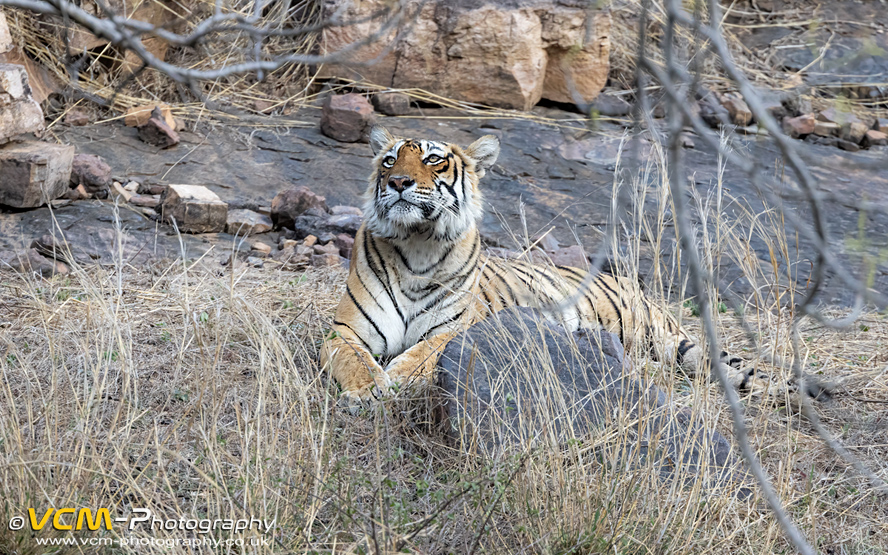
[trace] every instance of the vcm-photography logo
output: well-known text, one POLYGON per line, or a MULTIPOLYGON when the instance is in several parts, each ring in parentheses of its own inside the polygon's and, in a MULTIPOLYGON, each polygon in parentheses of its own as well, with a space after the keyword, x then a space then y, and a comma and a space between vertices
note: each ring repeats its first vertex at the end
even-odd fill
POLYGON ((9 530, 20 530, 29 525, 32 531, 39 531, 47 527, 61 531, 81 530, 85 529, 95 531, 100 529, 113 530, 115 525, 128 523, 125 527, 132 532, 138 526, 149 530, 184 531, 192 531, 200 534, 218 530, 239 532, 251 530, 268 533, 275 524, 276 519, 269 521, 257 518, 243 519, 196 519, 181 517, 177 519, 164 519, 155 517, 149 508, 134 508, 129 516, 113 518, 108 508, 101 508, 94 510, 85 508, 50 508, 45 510, 27 509, 27 516, 13 516, 8 523, 9 530))

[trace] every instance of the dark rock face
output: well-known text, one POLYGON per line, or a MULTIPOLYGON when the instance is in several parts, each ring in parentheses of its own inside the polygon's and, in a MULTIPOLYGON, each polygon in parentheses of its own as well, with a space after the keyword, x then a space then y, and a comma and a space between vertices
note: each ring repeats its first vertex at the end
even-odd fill
POLYGON ((88 194, 98 196, 103 198, 107 195, 110 186, 113 180, 111 167, 99 156, 88 154, 76 154, 73 159, 71 175, 71 183, 73 187, 83 185, 88 194))
MULTIPOLYGON (((439 362, 439 381, 444 400, 435 414, 452 439, 466 451, 523 450, 541 445, 566 446, 572 441, 583 441, 620 429, 632 428, 632 434, 608 443, 604 450, 634 464, 650 463, 664 479, 708 480, 707 486, 737 489, 745 473, 737 471, 729 442, 717 432, 706 429, 695 415, 671 410, 664 393, 634 377, 632 368, 616 335, 598 330, 582 330, 571 335, 530 308, 504 310, 455 337, 447 346, 439 362)), ((737 493, 748 495, 745 487, 737 493)))

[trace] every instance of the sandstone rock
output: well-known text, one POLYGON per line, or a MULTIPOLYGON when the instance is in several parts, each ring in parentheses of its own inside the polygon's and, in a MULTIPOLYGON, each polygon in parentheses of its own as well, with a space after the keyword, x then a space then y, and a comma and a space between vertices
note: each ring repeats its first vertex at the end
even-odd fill
POLYGON ((76 187, 69 189, 67 193, 65 193, 64 198, 71 200, 84 200, 90 198, 90 194, 88 193, 83 185, 77 185, 76 187))
POLYGON ((86 111, 77 108, 73 108, 69 110, 65 116, 65 123, 72 126, 84 126, 90 124, 90 116, 86 111))
POLYGON ((124 122, 126 126, 133 127, 138 127, 147 123, 155 109, 159 108, 163 120, 171 129, 176 129, 176 124, 171 112, 170 106, 164 103, 153 103, 147 105, 130 108, 124 115, 124 122))
POLYGON ((0 204, 20 208, 31 208, 40 206, 65 194, 68 190, 75 147, 44 142, 30 141, 10 144, 0 149, 0 204))
POLYGON ((136 206, 147 208, 156 208, 160 203, 160 195, 147 195, 135 194, 130 198, 129 203, 136 206))
POLYGON ((0 145, 17 135, 41 131, 44 127, 43 115, 39 105, 31 96, 28 81, 28 76, 23 65, 0 63, 0 145))
POLYGON ((819 120, 815 121, 814 134, 823 137, 838 136, 840 132, 840 126, 836 123, 819 120))
POLYGON ((141 183, 137 190, 138 193, 144 195, 162 195, 165 191, 168 185, 158 184, 153 184, 141 183))
POLYGON ((235 234, 239 236, 246 236, 264 233, 271 230, 273 226, 271 218, 253 211, 244 209, 237 209, 228 211, 226 230, 228 234, 235 234))
POLYGON ((1 10, 0 13, 0 53, 5 53, 12 49, 14 46, 5 15, 1 10))
POLYGON ((279 247, 281 250, 291 248, 295 249, 296 246, 301 244, 297 241, 288 239, 286 239, 282 236, 279 242, 279 247))
POLYGON ((279 262, 286 267, 304 267, 309 264, 312 253, 311 249, 300 245, 294 246, 289 246, 271 255, 273 259, 279 262))
POLYGON ((265 257, 269 256, 271 254, 272 248, 271 246, 265 243, 261 242, 256 242, 251 245, 251 251, 254 256, 265 257))
POLYGON ((318 242, 318 238, 316 236, 312 235, 307 235, 304 239, 302 244, 307 247, 312 247, 318 242))
POLYGON ((339 254, 340 248, 334 243, 336 242, 332 242, 325 245, 314 245, 313 250, 314 254, 320 255, 325 254, 339 254))
POLYGON ((352 206, 341 205, 337 205, 329 208, 329 212, 334 215, 350 215, 363 216, 363 212, 360 208, 352 206))
POLYGON ((577 268, 584 270, 588 268, 588 261, 584 249, 578 245, 574 245, 569 247, 561 248, 556 251, 549 254, 549 257, 552 263, 558 266, 565 266, 577 268))
POLYGON ((92 196, 96 196, 100 198, 104 198, 108 192, 113 180, 111 167, 99 156, 88 154, 76 154, 73 159, 70 180, 72 186, 83 185, 87 192, 92 196))
POLYGON ((819 120, 838 124, 842 126, 846 124, 856 122, 860 123, 860 119, 851 112, 838 110, 832 107, 818 113, 816 117, 819 120))
POLYGON ((169 125, 164 119, 160 108, 155 108, 150 117, 144 124, 137 127, 139 138, 149 144, 163 148, 168 148, 174 146, 179 143, 180 139, 173 126, 169 125))
POLYGON ((294 219, 310 209, 314 209, 323 212, 327 212, 325 197, 316 194, 303 185, 280 192, 273 198, 271 209, 271 218, 275 228, 292 228, 294 224, 294 219))
POLYGON ((342 142, 358 142, 364 138, 375 120, 372 107, 363 95, 353 93, 339 95, 328 95, 323 104, 320 125, 321 132, 327 136, 342 142))
POLYGON ((868 130, 865 135, 863 142, 864 145, 868 147, 875 146, 881 146, 888 145, 888 135, 884 132, 873 130, 868 130))
POLYGON ((355 215, 326 215, 312 210, 295 218, 293 228, 297 239, 304 238, 310 235, 316 235, 320 243, 326 243, 333 240, 339 233, 345 233, 354 236, 361 224, 362 218, 355 215))
POLYGON ((138 183, 134 181, 130 181, 123 185, 125 190, 126 190, 134 194, 138 193, 139 187, 139 183, 138 183))
POLYGON ((160 208, 162 219, 169 223, 175 222, 180 231, 190 233, 212 233, 224 231, 227 221, 228 206, 215 193, 203 186, 193 185, 170 185, 162 196, 160 208))
POLYGON ((723 95, 722 104, 728 112, 732 122, 736 125, 743 126, 747 126, 752 122, 753 114, 746 103, 741 96, 731 93, 723 95))
POLYGON ((867 126, 863 123, 858 121, 853 121, 842 125, 841 134, 842 139, 858 144, 862 141, 868 130, 867 126))
POLYGON ((354 247, 354 243, 355 241, 353 237, 347 234, 340 234, 335 237, 333 244, 338 248, 338 254, 344 258, 350 260, 354 247))
MULTIPOLYGON (((519 3, 495 3, 410 0, 405 9, 408 17, 417 16, 409 31, 398 36, 396 29, 355 52, 352 57, 356 62, 379 61, 373 65, 324 64, 320 76, 363 79, 388 87, 399 89, 418 87, 449 98, 528 110, 542 98, 563 102, 575 102, 573 92, 585 102, 593 101, 608 80, 610 14, 560 2, 536 0, 519 3)), ((325 15, 363 22, 356 25, 329 27, 323 31, 321 53, 335 52, 351 43, 368 37, 379 29, 379 21, 366 21, 374 14, 391 5, 384 0, 336 0, 325 3, 325 15)))
POLYGON ((372 103, 376 110, 386 115, 393 116, 406 115, 410 110, 410 97, 404 93, 394 92, 383 92, 372 95, 372 103))
POLYGON ((884 133, 888 133, 888 118, 877 118, 874 123, 873 128, 874 130, 879 131, 884 133))
POLYGON ((129 203, 132 198, 133 198, 134 194, 124 189, 122 185, 118 182, 114 181, 111 186, 109 193, 111 198, 116 200, 121 203, 129 203))
POLYGON ((796 138, 813 133, 815 128, 815 119, 813 115, 809 114, 805 114, 794 118, 785 118, 782 123, 784 133, 793 138, 796 138))
POLYGON ((346 261, 337 254, 315 254, 310 257, 311 266, 319 268, 342 267, 346 261))
POLYGON ((750 492, 743 487, 748 478, 737 466, 729 441, 688 414, 675 414, 665 393, 635 377, 632 367, 616 335, 600 330, 581 330, 572 334, 528 308, 504 310, 466 330, 449 342, 438 363, 438 387, 432 390, 431 397, 439 396, 440 406, 432 414, 456 448, 472 453, 525 452, 537 446, 557 447, 590 437, 598 430, 633 428, 628 434, 601 444, 598 455, 621 464, 651 464, 664 480, 681 476, 705 489, 725 490, 745 498, 750 492), (619 422, 635 422, 627 428, 619 422), (551 418, 554 410, 560 418, 551 418))

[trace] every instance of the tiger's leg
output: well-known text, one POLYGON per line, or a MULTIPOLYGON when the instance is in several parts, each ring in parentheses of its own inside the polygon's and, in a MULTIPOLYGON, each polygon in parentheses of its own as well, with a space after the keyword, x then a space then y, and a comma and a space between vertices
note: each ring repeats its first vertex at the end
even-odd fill
POLYGON ((455 334, 450 332, 435 335, 414 345, 393 359, 385 369, 391 384, 408 384, 412 386, 418 386, 422 389, 431 384, 435 375, 438 360, 447 344, 455 334))
POLYGON ((322 346, 320 360, 322 369, 330 371, 333 377, 340 385, 343 391, 343 395, 354 400, 365 400, 388 390, 390 382, 386 373, 360 339, 348 328, 341 326, 335 326, 336 335, 325 340, 322 346))

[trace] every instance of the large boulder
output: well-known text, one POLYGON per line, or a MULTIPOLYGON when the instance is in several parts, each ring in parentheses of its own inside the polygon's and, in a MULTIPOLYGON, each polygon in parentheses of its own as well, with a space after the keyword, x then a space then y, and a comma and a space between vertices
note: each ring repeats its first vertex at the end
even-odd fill
POLYGON ((666 480, 680 476, 682 480, 707 480, 706 486, 736 490, 739 482, 746 479, 745 473, 736 469, 737 462, 726 439, 687 411, 674 411, 664 393, 635 376, 631 362, 624 356, 622 344, 614 334, 598 330, 582 330, 571 334, 530 308, 514 308, 499 312, 453 338, 439 360, 439 383, 443 400, 435 415, 453 441, 466 451, 523 451, 539 446, 564 447, 575 442, 602 443, 610 460, 620 459, 633 464, 649 464, 666 480), (614 439, 599 442, 610 433, 614 439))
POLYGON ((74 153, 74 146, 35 141, 29 141, 18 143, 12 143, 0 148, 0 204, 18 208, 32 208, 40 206, 60 197, 68 191, 74 153))
POLYGON ((43 114, 39 104, 32 98, 27 73, 24 66, 12 64, 0 63, 0 144, 7 142, 13 137, 25 133, 37 132, 44 128, 43 114))
POLYGON ((175 223, 180 231, 190 233, 215 233, 222 232, 227 224, 228 205, 219 198, 214 192, 203 186, 193 185, 169 185, 161 197, 161 203, 159 207, 162 219, 169 223, 175 223))
MULTIPOLYGON (((528 110, 543 98, 561 102, 592 101, 606 84, 608 69, 610 17, 607 12, 589 11, 583 6, 573 7, 549 0, 512 0, 484 3, 474 0, 440 0, 425 2, 409 0, 406 8, 408 25, 399 36, 398 29, 392 29, 369 44, 349 54, 348 61, 373 64, 361 65, 344 62, 323 65, 320 76, 362 79, 396 89, 420 88, 454 99, 528 110)), ((361 21, 353 25, 327 27, 323 33, 321 48, 323 53, 334 53, 357 41, 364 40, 380 31, 381 19, 371 17, 392 4, 384 0, 328 0, 325 4, 325 15, 347 21, 361 21)))

